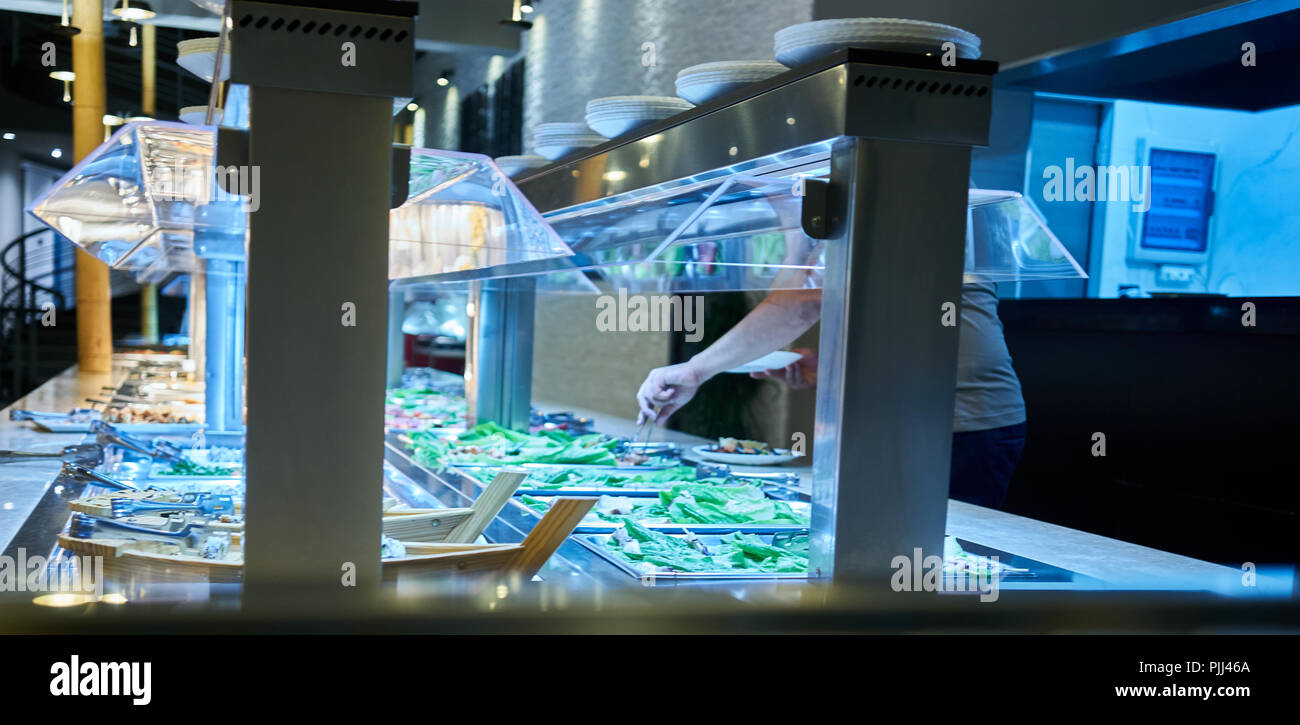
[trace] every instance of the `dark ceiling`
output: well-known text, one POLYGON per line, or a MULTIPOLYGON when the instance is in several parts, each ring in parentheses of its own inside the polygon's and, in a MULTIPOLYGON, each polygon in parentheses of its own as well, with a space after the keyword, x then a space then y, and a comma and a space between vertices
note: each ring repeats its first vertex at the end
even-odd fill
MULTIPOLYGON (((53 32, 58 19, 49 16, 0 11, 0 75, 0 121, 5 127, 71 132, 70 104, 62 102, 62 83, 49 77, 50 68, 41 65, 41 45, 47 41, 55 42, 59 67, 71 69, 69 41, 53 32)), ((156 118, 176 120, 179 107, 206 104, 209 84, 175 64, 177 41, 208 35, 200 31, 158 27, 156 47, 156 118)), ((106 21, 104 31, 107 113, 126 116, 141 115, 141 46, 129 47, 128 26, 123 23, 106 21)))

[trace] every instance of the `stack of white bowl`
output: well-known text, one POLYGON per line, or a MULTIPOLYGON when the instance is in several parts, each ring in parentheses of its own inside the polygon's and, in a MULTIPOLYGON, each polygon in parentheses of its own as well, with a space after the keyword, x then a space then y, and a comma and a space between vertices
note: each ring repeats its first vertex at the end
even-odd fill
POLYGON ((602 136, 591 132, 583 122, 553 122, 538 124, 534 130, 534 151, 549 160, 554 161, 577 150, 597 145, 605 140, 602 136))
POLYGON ((545 166, 549 163, 547 159, 539 155, 515 155, 494 158, 494 163, 508 176, 513 177, 525 171, 545 166))
POLYGON ((787 66, 793 67, 807 63, 832 52, 848 47, 854 47, 898 52, 938 54, 942 53, 942 44, 949 41, 955 44, 958 57, 971 59, 980 57, 980 40, 978 36, 956 27, 932 22, 893 18, 846 18, 820 20, 790 26, 774 33, 774 49, 776 59, 787 66))
POLYGON ((740 61, 722 61, 700 64, 683 69, 677 75, 675 86, 678 96, 694 104, 701 104, 721 95, 784 72, 786 67, 774 61, 760 60, 744 60, 740 61))
POLYGON ((586 108, 586 119, 588 127, 607 138, 615 138, 638 128, 675 115, 691 108, 692 104, 679 98, 662 96, 614 96, 588 101, 586 108))
MULTIPOLYGON (((177 43, 177 63, 187 70, 211 83, 216 69, 216 53, 219 43, 219 36, 212 36, 181 41, 177 43)), ((229 80, 230 68, 230 42, 228 38, 224 49, 220 77, 223 82, 229 80)))

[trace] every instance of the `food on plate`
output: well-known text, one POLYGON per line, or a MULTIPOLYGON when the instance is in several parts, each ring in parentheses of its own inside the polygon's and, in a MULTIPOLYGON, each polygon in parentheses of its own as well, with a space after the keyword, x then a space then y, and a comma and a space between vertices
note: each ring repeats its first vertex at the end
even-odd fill
POLYGON ((175 407, 167 406, 141 406, 130 405, 118 408, 110 408, 104 411, 103 421, 116 424, 147 423, 190 424, 198 423, 200 416, 196 413, 175 407))
POLYGON ((388 390, 385 407, 385 426, 390 429, 401 430, 418 430, 456 426, 464 423, 467 408, 464 397, 445 393, 426 387, 402 387, 388 390))
POLYGON ((605 544, 615 555, 647 571, 711 572, 804 573, 808 568, 808 534, 774 537, 771 545, 753 534, 733 533, 722 536, 718 544, 710 548, 697 538, 664 534, 645 527, 634 521, 626 521, 607 540, 605 544))
POLYGON ((765 442, 724 437, 719 439, 718 445, 712 450, 719 452, 733 454, 747 454, 764 455, 773 453, 772 449, 765 442))
POLYGON ((490 422, 481 424, 459 435, 444 438, 425 431, 416 431, 409 435, 417 462, 438 467, 449 465, 513 465, 527 463, 616 466, 618 462, 613 451, 618 444, 618 440, 601 434, 589 434, 576 437, 562 431, 546 431, 536 434, 519 433, 490 422))

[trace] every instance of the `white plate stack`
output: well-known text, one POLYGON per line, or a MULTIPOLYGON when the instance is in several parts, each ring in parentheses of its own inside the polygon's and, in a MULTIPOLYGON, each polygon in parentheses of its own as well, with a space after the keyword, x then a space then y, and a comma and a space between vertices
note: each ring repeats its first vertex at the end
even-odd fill
MULTIPOLYGON (((216 64, 216 53, 219 41, 219 36, 212 36, 181 41, 177 43, 177 63, 187 70, 208 81, 212 81, 216 64)), ((225 81, 229 80, 230 70, 230 42, 228 38, 223 53, 221 80, 225 81)))
POLYGON ((602 136, 591 132, 584 122, 553 122, 538 124, 534 130, 534 151, 552 162, 576 150, 597 145, 605 140, 602 136))
POLYGON ((807 63, 832 52, 848 47, 854 47, 899 52, 940 55, 943 42, 954 42, 958 58, 979 58, 981 41, 978 36, 956 27, 932 22, 893 18, 846 18, 821 20, 794 25, 776 32, 774 38, 775 59, 787 66, 793 67, 807 63))
POLYGON ((607 138, 615 138, 635 129, 672 116, 692 108, 693 104, 676 97, 646 96, 617 96, 590 100, 586 107, 586 119, 588 127, 607 138))
POLYGON ((497 157, 493 160, 504 174, 513 177, 524 171, 541 167, 546 165, 550 162, 544 157, 539 155, 517 155, 497 157))
POLYGON ((786 67, 774 61, 754 60, 724 61, 706 63, 685 68, 677 74, 675 86, 678 96, 694 104, 702 104, 718 96, 784 72, 786 67))

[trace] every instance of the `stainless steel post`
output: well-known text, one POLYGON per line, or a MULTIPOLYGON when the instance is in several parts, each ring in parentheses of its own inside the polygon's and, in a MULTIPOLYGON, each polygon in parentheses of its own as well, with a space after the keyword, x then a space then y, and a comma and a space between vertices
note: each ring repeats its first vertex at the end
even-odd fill
POLYGON ((470 287, 471 318, 466 354, 466 396, 471 425, 489 420, 514 430, 527 430, 530 410, 536 280, 530 276, 473 282, 470 287))
POLYGON ((887 585, 894 556, 912 557, 916 547, 926 555, 942 556, 954 407, 958 328, 942 324, 944 303, 960 304, 970 146, 846 137, 833 147, 828 206, 831 216, 824 277, 817 406, 820 422, 815 439, 811 566, 814 576, 887 585))
POLYGON ((232 81, 250 85, 249 162, 260 171, 259 207, 249 215, 248 300, 253 311, 248 326, 247 504, 244 602, 256 606, 354 606, 376 594, 380 580, 381 480, 388 294, 388 217, 393 179, 392 97, 410 95, 413 61, 414 3, 371 0, 346 0, 329 10, 296 4, 233 0, 232 81), (311 592, 288 601, 285 593, 294 589, 311 592))
POLYGON ((405 344, 402 326, 405 313, 405 289, 398 287, 390 287, 388 295, 387 359, 386 383, 388 387, 395 387, 401 384, 405 363, 405 344))
POLYGON ((237 432, 243 430, 243 393, 245 306, 245 263, 223 259, 207 259, 206 264, 206 314, 205 427, 210 432, 237 432))

